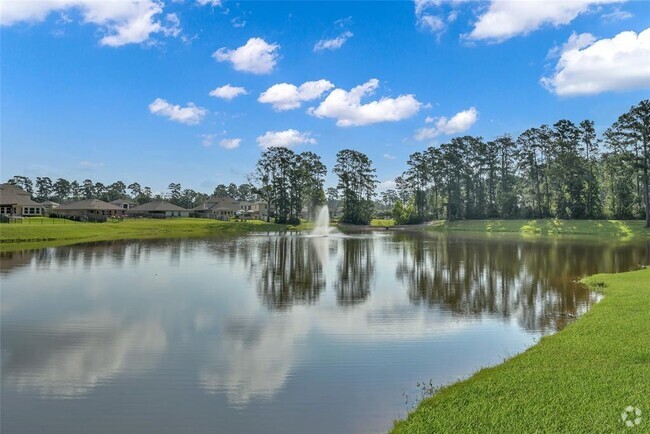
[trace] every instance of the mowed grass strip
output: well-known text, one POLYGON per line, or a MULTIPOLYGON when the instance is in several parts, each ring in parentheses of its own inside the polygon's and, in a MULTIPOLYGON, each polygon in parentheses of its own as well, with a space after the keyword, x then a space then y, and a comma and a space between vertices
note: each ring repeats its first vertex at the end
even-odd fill
POLYGON ((111 221, 103 223, 83 223, 70 221, 62 219, 40 219, 36 218, 22 223, 0 224, 0 251, 22 250, 28 248, 34 248, 65 245, 83 242, 128 239, 183 238, 210 236, 221 234, 237 234, 258 231, 274 231, 287 229, 285 225, 279 225, 260 221, 228 222, 209 219, 182 218, 172 219, 126 219, 122 221, 111 221))
POLYGON ((435 222, 426 228, 430 230, 444 232, 508 233, 516 233, 524 236, 559 237, 565 236, 574 237, 584 237, 602 239, 614 239, 623 241, 643 239, 650 239, 650 229, 644 228, 644 221, 636 220, 574 220, 538 219, 536 220, 468 220, 448 222, 444 221, 435 222))
POLYGON ((583 281, 591 287, 605 294, 605 298, 576 321, 557 334, 543 338, 536 346, 498 366, 481 370, 469 379, 441 389, 436 395, 424 401, 404 420, 396 422, 392 433, 591 433, 650 432, 650 268, 626 273, 593 275, 583 281), (620 415, 629 405, 638 408, 644 413, 641 424, 633 428, 626 428, 620 415))

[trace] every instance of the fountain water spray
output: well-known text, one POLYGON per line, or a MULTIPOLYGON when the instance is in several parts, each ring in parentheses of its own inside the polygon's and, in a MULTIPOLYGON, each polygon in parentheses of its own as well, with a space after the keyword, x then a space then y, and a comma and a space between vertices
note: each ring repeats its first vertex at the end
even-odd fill
POLYGON ((327 236, 332 229, 329 225, 330 221, 329 210, 327 204, 319 209, 316 222, 313 230, 312 231, 312 235, 327 236))

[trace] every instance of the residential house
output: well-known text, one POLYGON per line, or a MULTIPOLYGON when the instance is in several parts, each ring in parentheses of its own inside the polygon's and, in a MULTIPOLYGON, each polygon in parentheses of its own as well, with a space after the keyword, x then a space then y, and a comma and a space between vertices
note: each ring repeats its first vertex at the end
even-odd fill
POLYGON ((18 187, 11 184, 0 184, 0 214, 4 215, 23 216, 43 216, 43 209, 42 205, 32 200, 30 193, 27 192, 18 187))
POLYGON ((257 201, 252 203, 251 208, 251 218, 253 219, 266 221, 269 217, 273 215, 270 211, 267 202, 263 201, 257 201))
POLYGON ((245 214, 240 201, 226 197, 211 197, 204 203, 196 207, 192 210, 195 216, 222 220, 228 220, 235 217, 243 217, 245 214))
POLYGON ((121 208, 113 204, 96 199, 87 199, 79 201, 61 205, 51 213, 54 215, 84 221, 104 221, 110 217, 120 217, 124 216, 125 211, 121 208))
POLYGON ((130 208, 128 212, 129 216, 137 216, 153 218, 187 217, 189 216, 190 210, 181 207, 168 202, 160 201, 153 201, 155 202, 150 202, 130 208))
POLYGON ((120 207, 121 208, 125 210, 128 210, 136 206, 137 206, 137 202, 127 198, 128 199, 119 199, 111 201, 110 203, 120 207))
POLYGON ((49 215, 56 209, 60 206, 60 204, 56 202, 49 200, 47 200, 40 203, 43 208, 43 211, 42 211, 44 215, 49 215))

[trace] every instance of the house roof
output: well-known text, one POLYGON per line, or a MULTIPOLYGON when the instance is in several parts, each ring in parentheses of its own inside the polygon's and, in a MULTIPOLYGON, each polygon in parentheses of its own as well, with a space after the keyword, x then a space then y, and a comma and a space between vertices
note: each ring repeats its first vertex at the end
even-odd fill
POLYGON ((179 206, 170 203, 168 202, 159 201, 155 202, 150 202, 134 207, 129 211, 136 212, 150 212, 157 211, 161 212, 166 211, 188 211, 188 210, 179 206))
POLYGON ((31 199, 31 195, 27 192, 16 186, 9 184, 0 184, 0 204, 7 205, 36 206, 40 206, 40 204, 32 200, 31 199))
POLYGON ((56 202, 49 200, 48 200, 41 202, 41 205, 44 206, 59 206, 60 204, 56 202))
POLYGON ((112 204, 96 199, 87 199, 79 201, 61 205, 58 208, 59 211, 64 210, 117 210, 122 211, 122 208, 112 204))
POLYGON ((234 199, 227 197, 220 197, 218 198, 211 198, 204 203, 194 208, 194 209, 199 211, 203 210, 218 211, 236 211, 241 209, 240 202, 234 199))
POLYGON ((126 203, 131 204, 136 204, 138 203, 130 199, 126 198, 127 199, 119 199, 111 201, 110 203, 115 204, 122 204, 126 203))

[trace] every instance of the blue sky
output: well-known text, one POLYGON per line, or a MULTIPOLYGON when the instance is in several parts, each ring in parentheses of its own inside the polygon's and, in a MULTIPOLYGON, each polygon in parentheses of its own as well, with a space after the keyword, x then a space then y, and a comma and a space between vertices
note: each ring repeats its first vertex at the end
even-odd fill
POLYGON ((49 2, 18 2, 1 0, 1 180, 16 175, 61 177, 80 180, 137 182, 163 192, 169 182, 180 182, 183 187, 210 193, 217 183, 245 182, 264 146, 289 145, 296 151, 316 151, 331 170, 338 150, 350 147, 369 154, 386 189, 403 170, 409 154, 461 134, 479 135, 488 139, 505 132, 516 136, 526 128, 563 119, 593 119, 601 132, 632 105, 650 96, 650 30, 650 7, 642 1, 576 0, 569 2, 530 0, 516 3, 421 0, 417 2, 221 2, 210 0, 159 3, 155 0, 99 2, 95 0, 53 0, 49 2), (214 90, 230 84, 215 95, 233 96, 232 87, 245 89, 231 99, 209 95, 214 90))

